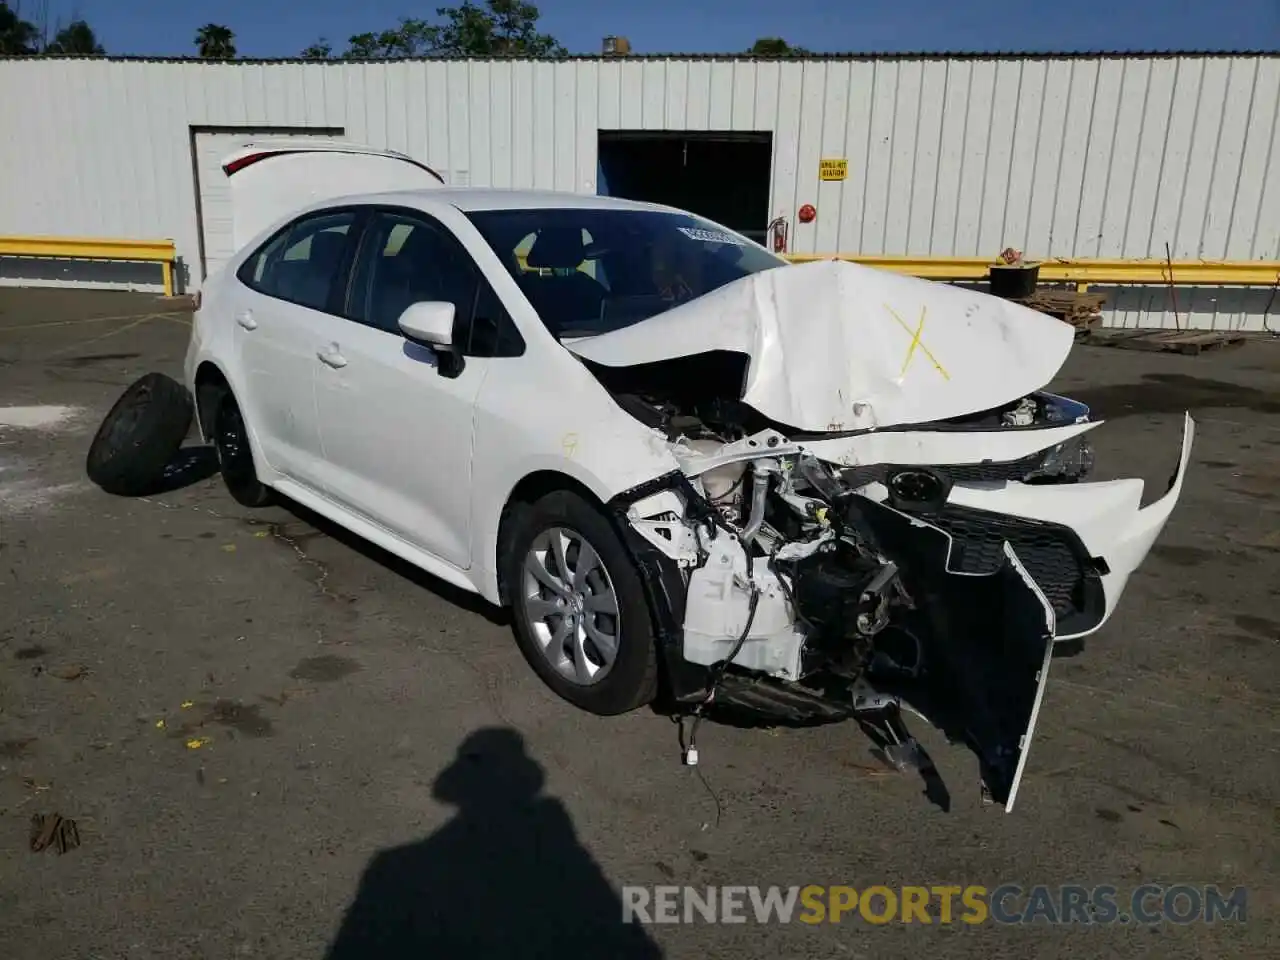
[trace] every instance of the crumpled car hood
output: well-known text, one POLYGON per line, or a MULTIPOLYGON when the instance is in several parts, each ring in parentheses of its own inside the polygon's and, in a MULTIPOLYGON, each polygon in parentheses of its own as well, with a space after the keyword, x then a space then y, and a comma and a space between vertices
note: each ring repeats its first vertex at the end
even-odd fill
POLYGON ((578 357, 606 367, 629 367, 716 351, 740 352, 749 359, 740 400, 768 418, 798 430, 834 432, 923 423, 981 412, 1018 398, 1050 382, 1065 360, 1075 339, 1073 327, 1057 319, 988 294, 841 261, 814 261, 753 274, 656 316, 620 330, 565 343, 578 357))

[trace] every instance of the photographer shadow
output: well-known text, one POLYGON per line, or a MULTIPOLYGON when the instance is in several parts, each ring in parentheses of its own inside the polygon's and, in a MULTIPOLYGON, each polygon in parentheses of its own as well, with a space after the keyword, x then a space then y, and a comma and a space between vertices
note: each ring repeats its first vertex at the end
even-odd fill
POLYGON ((378 960, 499 957, 618 958, 625 960, 659 960, 663 954, 641 926, 624 923, 621 900, 577 836, 567 811, 559 801, 541 793, 545 778, 542 768, 526 753, 522 736, 507 727, 478 730, 463 741, 452 764, 440 774, 433 786, 434 798, 459 808, 453 820, 424 840, 378 853, 367 867, 354 900, 326 956, 328 960, 378 960))

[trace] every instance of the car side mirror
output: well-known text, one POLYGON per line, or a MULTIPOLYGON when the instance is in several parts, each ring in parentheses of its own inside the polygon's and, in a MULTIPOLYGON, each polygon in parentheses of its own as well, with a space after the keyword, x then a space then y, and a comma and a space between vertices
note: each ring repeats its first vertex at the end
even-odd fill
POLYGON ((461 374, 464 364, 462 355, 454 348, 453 337, 456 311, 454 303, 442 301, 425 301, 412 304, 404 310, 398 321, 399 328, 407 340, 430 349, 436 356, 438 373, 449 378, 455 378, 461 374))
POLYGON ((406 338, 438 351, 447 351, 452 348, 455 307, 453 303, 441 301, 426 301, 410 304, 399 317, 397 325, 406 338))

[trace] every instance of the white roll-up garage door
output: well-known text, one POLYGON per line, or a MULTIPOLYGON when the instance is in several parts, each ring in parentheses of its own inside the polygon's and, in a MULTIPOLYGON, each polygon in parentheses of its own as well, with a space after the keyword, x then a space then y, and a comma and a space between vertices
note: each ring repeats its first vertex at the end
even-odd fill
POLYGON ((247 127, 232 130, 196 131, 193 140, 194 161, 199 202, 198 215, 203 264, 202 279, 221 267, 234 253, 232 210, 228 180, 221 168, 221 161, 247 141, 268 136, 274 140, 316 137, 342 140, 342 132, 329 128, 311 130, 247 127))

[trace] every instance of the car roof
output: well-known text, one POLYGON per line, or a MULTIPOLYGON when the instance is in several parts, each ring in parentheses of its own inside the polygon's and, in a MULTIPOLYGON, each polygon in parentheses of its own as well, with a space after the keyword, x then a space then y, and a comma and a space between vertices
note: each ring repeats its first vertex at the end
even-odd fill
POLYGON ((330 201, 331 204, 358 202, 362 203, 401 204, 427 209, 441 203, 448 204, 464 212, 474 212, 499 210, 564 209, 596 209, 665 212, 684 212, 671 207, 614 197, 575 193, 566 191, 503 189, 446 186, 441 188, 367 194, 330 201))

